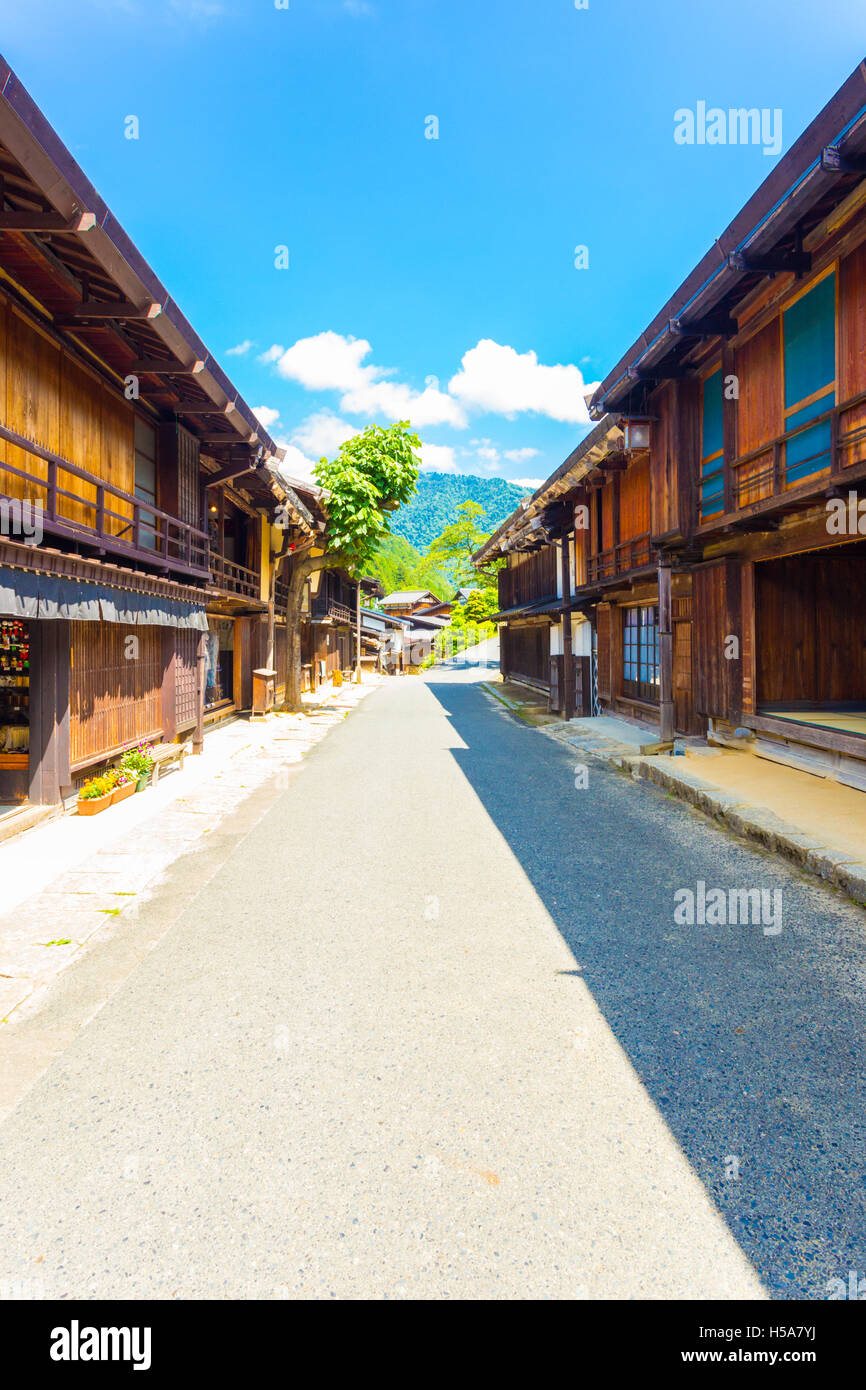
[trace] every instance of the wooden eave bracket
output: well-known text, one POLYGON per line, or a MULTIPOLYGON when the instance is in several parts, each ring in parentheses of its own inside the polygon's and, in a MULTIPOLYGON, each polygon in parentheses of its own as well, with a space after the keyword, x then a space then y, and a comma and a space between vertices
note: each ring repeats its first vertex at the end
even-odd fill
POLYGON ((71 234, 88 231, 96 225, 96 215, 90 212, 79 212, 70 217, 64 217, 61 213, 12 211, 1 211, 0 216, 0 231, 10 231, 39 234, 58 233, 71 234))
POLYGON ((846 154, 841 151, 838 146, 832 145, 824 148, 821 155, 820 166, 822 171, 842 174, 853 173, 861 173, 866 174, 866 155, 860 154, 846 154))

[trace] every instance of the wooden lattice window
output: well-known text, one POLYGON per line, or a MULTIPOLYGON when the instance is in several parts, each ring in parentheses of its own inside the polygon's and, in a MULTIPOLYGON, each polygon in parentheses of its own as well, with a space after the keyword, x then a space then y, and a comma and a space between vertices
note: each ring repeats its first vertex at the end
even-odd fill
POLYGON ((622 685, 624 696, 651 701, 658 701, 659 694, 658 608, 653 606, 624 608, 623 613, 623 666, 622 685))
POLYGON ((70 716, 71 760, 74 765, 111 755, 141 739, 157 736, 162 732, 161 698, 163 672, 162 649, 162 631, 161 627, 73 621, 71 627, 70 716))

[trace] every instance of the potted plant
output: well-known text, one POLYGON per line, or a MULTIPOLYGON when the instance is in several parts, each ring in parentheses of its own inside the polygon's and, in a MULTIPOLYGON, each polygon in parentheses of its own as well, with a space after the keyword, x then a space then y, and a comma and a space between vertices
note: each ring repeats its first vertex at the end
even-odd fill
POLYGON ((135 776, 121 767, 113 773, 113 788, 112 805, 129 798, 136 790, 137 784, 135 776))
POLYGON ((129 749, 120 760, 119 769, 130 777, 134 783, 136 791, 144 791, 153 769, 153 760, 151 756, 152 744, 140 744, 135 748, 129 749))
POLYGON ((78 814, 90 816, 98 814, 112 803, 114 795, 114 785, 111 779, 105 776, 99 776, 90 779, 82 785, 78 792, 77 807, 78 814))

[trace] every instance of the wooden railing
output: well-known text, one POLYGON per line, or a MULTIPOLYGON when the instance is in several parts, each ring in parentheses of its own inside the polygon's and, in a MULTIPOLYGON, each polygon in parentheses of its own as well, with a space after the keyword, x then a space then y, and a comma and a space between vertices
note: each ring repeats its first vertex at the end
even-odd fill
POLYGON ((650 533, 646 532, 630 538, 589 557, 587 583, 594 583, 647 566, 651 562, 650 533))
POLYGON ((252 599, 260 599, 260 577, 255 571, 223 557, 211 550, 210 563, 212 582, 215 586, 233 594, 252 599))
POLYGON ((828 477, 843 479, 848 466, 866 461, 866 391, 826 410, 734 460, 731 466, 730 495, 726 506, 715 509, 718 514, 739 510, 771 498, 779 498, 797 488, 804 492, 824 490, 828 477), (789 450, 792 442, 823 426, 823 438, 815 439, 816 449, 789 461, 789 450), (856 411, 855 419, 844 428, 843 416, 856 411))
POLYGON ((311 615, 314 620, 322 621, 328 619, 340 624, 350 624, 354 622, 356 616, 348 606, 328 596, 317 596, 312 599, 311 610, 311 615))
POLYGON ((279 578, 275 580, 274 593, 275 605, 278 611, 285 612, 289 596, 289 583, 285 580, 279 578))
MULTIPOLYGON (((204 578, 208 576, 208 534, 61 457, 1 424, 0 438, 46 463, 45 477, 6 461, 0 464, 0 472, 21 478, 27 501, 41 508, 40 521, 43 532, 92 545, 101 551, 144 562, 161 569, 204 578), (68 485, 67 479, 79 484, 78 488, 68 485), (84 518, 69 513, 83 513, 84 518)), ((2 491, 0 497, 8 511, 23 499, 2 491)))
POLYGON ((503 610, 532 602, 557 597, 557 584, 556 565, 559 551, 553 546, 548 546, 520 557, 512 567, 501 569, 497 575, 499 609, 503 610))

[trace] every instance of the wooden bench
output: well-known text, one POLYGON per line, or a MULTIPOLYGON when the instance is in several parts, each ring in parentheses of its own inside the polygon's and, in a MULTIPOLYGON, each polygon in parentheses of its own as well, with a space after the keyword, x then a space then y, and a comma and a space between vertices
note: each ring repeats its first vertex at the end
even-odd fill
POLYGON ((184 758, 191 749, 191 742, 183 743, 165 743, 154 746, 151 752, 153 763, 150 781, 151 786, 155 786, 158 782, 161 768, 167 764, 177 760, 182 771, 184 758))

